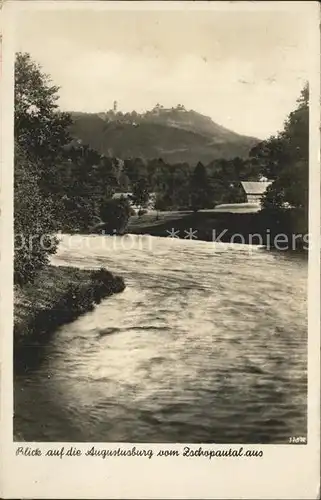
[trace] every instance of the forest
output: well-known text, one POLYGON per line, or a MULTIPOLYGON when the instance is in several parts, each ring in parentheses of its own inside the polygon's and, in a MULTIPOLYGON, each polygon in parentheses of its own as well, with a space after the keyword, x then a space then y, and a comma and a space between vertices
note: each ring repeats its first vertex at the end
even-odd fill
POLYGON ((156 209, 161 210, 198 210, 202 208, 212 208, 221 203, 236 203, 245 201, 240 181, 266 178, 272 181, 262 202, 262 210, 275 214, 297 209, 303 214, 304 226, 307 231, 308 193, 309 107, 309 93, 307 83, 298 99, 296 108, 286 119, 283 130, 256 145, 250 150, 247 158, 215 159, 207 164, 200 162, 194 167, 186 163, 168 164, 161 158, 150 159, 130 158, 124 160, 104 155, 84 144, 71 134, 72 116, 59 110, 59 89, 27 53, 17 53, 15 67, 15 159, 14 182, 15 266, 15 281, 21 283, 32 280, 36 274, 47 262, 57 245, 56 232, 87 232, 100 221, 106 221, 115 229, 126 224, 131 214, 128 201, 111 199, 115 192, 133 192, 138 202, 143 206, 150 192, 156 193, 156 209), (29 241, 31 237, 33 245, 18 245, 17 241, 29 241))

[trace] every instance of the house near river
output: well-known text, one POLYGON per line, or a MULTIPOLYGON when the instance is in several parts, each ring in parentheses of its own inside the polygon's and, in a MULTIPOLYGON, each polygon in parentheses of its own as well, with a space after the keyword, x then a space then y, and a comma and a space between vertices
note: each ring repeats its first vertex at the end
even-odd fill
POLYGON ((246 202, 260 206, 262 198, 271 182, 272 181, 241 181, 241 185, 246 196, 246 202))
POLYGON ((240 181, 240 185, 242 189, 245 196, 245 202, 239 203, 232 203, 222 204, 216 205, 214 210, 215 212, 238 213, 255 213, 260 211, 262 198, 271 182, 272 181, 263 180, 261 181, 240 181))

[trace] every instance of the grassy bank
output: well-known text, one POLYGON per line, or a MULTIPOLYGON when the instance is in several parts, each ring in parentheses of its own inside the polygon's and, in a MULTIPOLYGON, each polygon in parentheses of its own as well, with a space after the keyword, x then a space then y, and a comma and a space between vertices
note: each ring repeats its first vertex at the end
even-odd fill
POLYGON ((133 234, 149 234, 155 236, 168 237, 172 231, 175 231, 175 236, 181 238, 189 238, 190 230, 194 232, 193 239, 208 241, 212 241, 219 237, 220 233, 224 232, 219 240, 224 241, 230 241, 234 233, 244 234, 246 240, 252 228, 255 214, 249 213, 244 214, 232 213, 224 213, 209 211, 200 211, 195 213, 193 212, 182 213, 176 212, 163 214, 161 212, 158 217, 147 214, 140 219, 136 218, 130 221, 128 231, 133 234))
POLYGON ((105 269, 95 270, 84 270, 76 268, 48 266, 41 271, 34 282, 22 287, 15 287, 14 294, 14 342, 15 370, 27 369, 38 363, 39 351, 53 331, 60 326, 74 320, 81 315, 91 310, 107 296, 123 291, 125 287, 123 279, 113 275, 105 269))
MULTIPOLYGON (((307 225, 303 219, 303 215, 297 211, 281 212, 273 212, 268 211, 243 213, 239 212, 220 212, 212 210, 202 210, 198 212, 169 212, 149 213, 140 217, 136 216, 129 220, 128 232, 132 234, 149 234, 155 236, 168 237, 171 231, 175 230, 175 236, 181 238, 190 238, 190 230, 194 231, 193 240, 214 241, 218 238, 223 242, 248 243, 268 245, 271 249, 276 236, 281 233, 287 235, 288 243, 292 241, 293 235, 300 234, 305 234, 304 229, 307 225)), ((298 250, 302 246, 299 237, 295 242, 298 250)))

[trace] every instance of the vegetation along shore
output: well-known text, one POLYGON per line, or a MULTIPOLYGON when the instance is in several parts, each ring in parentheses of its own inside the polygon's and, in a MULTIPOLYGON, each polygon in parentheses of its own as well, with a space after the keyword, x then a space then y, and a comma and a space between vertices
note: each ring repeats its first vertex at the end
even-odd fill
POLYGON ((308 241, 306 232, 305 213, 297 209, 292 211, 274 213, 270 211, 248 212, 243 213, 233 212, 221 212, 213 210, 204 210, 196 212, 154 212, 130 218, 127 229, 130 234, 150 235, 161 237, 167 237, 214 242, 257 244, 270 249, 303 251, 308 249, 308 241))
POLYGON ((61 112, 58 105, 59 90, 28 53, 17 53, 15 68, 15 143, 14 210, 15 247, 14 256, 15 308, 15 360, 29 357, 19 356, 22 346, 42 343, 55 328, 89 310, 103 298, 124 289, 124 281, 105 270, 97 271, 50 267, 49 263, 58 246, 57 233, 88 233, 123 234, 127 233, 169 236, 173 229, 176 237, 213 241, 213 230, 218 236, 224 231, 220 241, 230 241, 235 232, 243 235, 247 243, 249 233, 258 233, 264 237, 269 230, 274 235, 281 232, 287 235, 308 233, 308 85, 303 89, 296 108, 285 121, 284 129, 274 136, 262 141, 230 133, 207 118, 181 105, 167 110, 160 105, 142 115, 135 112, 124 115, 115 109, 98 116, 61 112), (268 182, 269 186, 260 201, 261 205, 257 213, 218 213, 214 208, 221 204, 240 205, 247 201, 242 182, 268 182), (149 206, 153 197, 153 209, 149 206))
POLYGON ((15 318, 14 330, 15 364, 16 370, 25 370, 36 365, 41 351, 41 347, 58 327, 74 320, 81 315, 91 310, 106 297, 124 290, 125 284, 122 278, 114 275, 105 269, 87 270, 69 267, 46 266, 38 274, 33 282, 22 286, 16 285, 14 296, 15 318))

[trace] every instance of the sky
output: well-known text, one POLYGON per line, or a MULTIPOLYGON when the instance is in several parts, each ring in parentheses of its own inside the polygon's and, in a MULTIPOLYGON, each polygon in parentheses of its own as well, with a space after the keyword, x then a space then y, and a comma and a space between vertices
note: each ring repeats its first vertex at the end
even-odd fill
POLYGON ((100 112, 109 110, 116 99, 120 111, 146 111, 158 103, 171 108, 179 103, 212 118, 215 122, 241 134, 265 138, 282 129, 285 118, 295 107, 297 99, 309 73, 308 17, 289 3, 289 9, 264 11, 245 11, 237 7, 223 11, 182 9, 178 11, 162 10, 95 10, 91 9, 65 10, 26 10, 18 16, 16 27, 16 51, 29 52, 60 89, 60 108, 70 111, 100 112))

